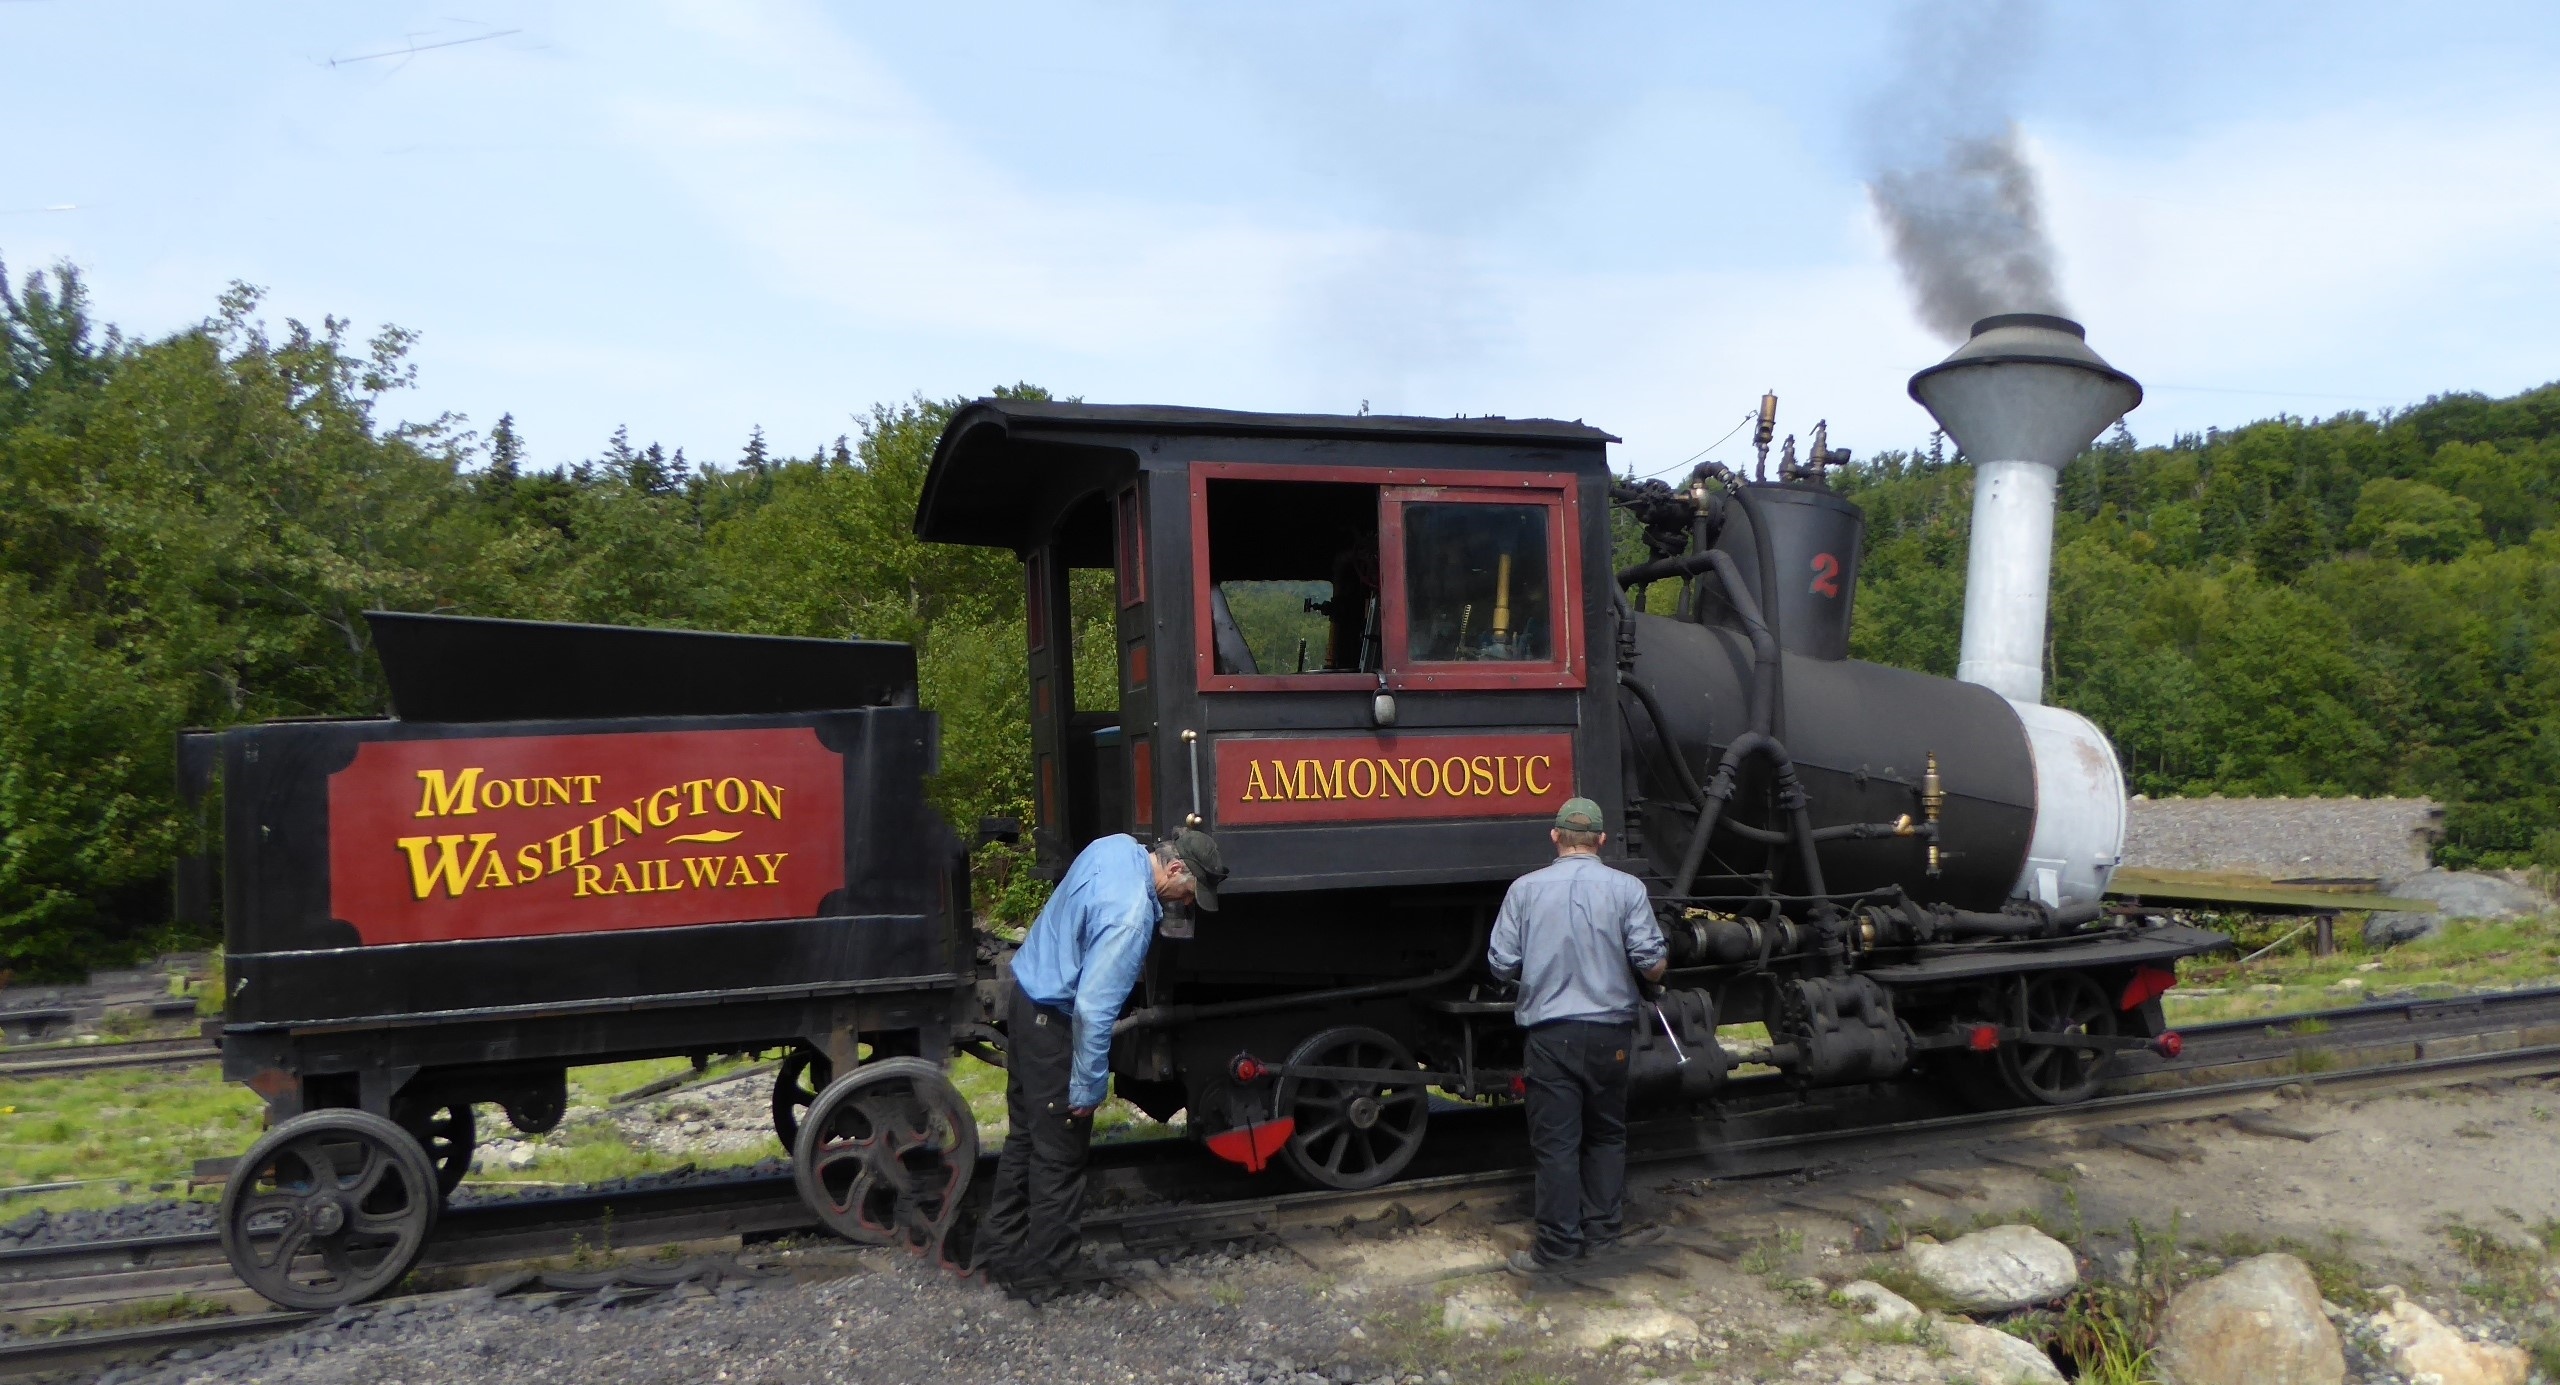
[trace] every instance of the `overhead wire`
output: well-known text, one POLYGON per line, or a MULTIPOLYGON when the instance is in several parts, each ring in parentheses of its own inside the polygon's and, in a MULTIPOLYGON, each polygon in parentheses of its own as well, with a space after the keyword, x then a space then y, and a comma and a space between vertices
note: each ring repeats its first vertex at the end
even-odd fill
POLYGON ((1636 479, 1648 479, 1688 466, 1724 444, 1757 418, 1757 413, 1756 409, 1747 411, 1731 431, 1682 461, 1651 471, 1636 479))

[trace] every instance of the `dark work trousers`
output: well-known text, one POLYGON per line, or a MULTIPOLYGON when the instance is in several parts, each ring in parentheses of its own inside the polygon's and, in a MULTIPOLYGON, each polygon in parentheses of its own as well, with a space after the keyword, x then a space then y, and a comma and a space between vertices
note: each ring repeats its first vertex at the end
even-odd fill
POLYGON ((1057 1278, 1075 1264, 1085 1192, 1085 1166, 1093 1120, 1070 1115, 1069 1090, 1073 1058, 1073 1021, 1068 1011, 1038 1004, 1016 989, 1009 1008, 1006 1041, 1008 1130, 979 1241, 979 1257, 992 1276, 1005 1281, 1057 1278))
POLYGON ((1527 1033, 1526 1090, 1529 1137, 1536 1164, 1534 1203, 1537 1258, 1548 1264, 1612 1246, 1620 1235, 1625 1182, 1627 1090, 1633 1023, 1565 1020, 1538 1026, 1527 1033))

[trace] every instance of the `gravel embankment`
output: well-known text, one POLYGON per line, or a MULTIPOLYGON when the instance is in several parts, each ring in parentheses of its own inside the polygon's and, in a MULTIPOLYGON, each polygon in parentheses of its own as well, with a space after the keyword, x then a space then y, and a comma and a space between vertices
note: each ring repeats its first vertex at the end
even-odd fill
POLYGON ((858 1255, 852 1276, 815 1283, 724 1284, 679 1298, 598 1306, 592 1294, 553 1303, 548 1295, 491 1299, 476 1290, 411 1307, 397 1303, 350 1311, 329 1327, 186 1360, 110 1372, 104 1382, 164 1385, 417 1385, 568 1382, 864 1382, 1022 1382, 1026 1385, 1119 1385, 1142 1380, 1329 1385, 1399 1379, 1391 1365, 1371 1351, 1353 1313, 1311 1291, 1302 1268, 1265 1255, 1241 1263, 1216 1255, 1147 1270, 1137 1293, 1080 1297, 1034 1308, 891 1251, 858 1255))

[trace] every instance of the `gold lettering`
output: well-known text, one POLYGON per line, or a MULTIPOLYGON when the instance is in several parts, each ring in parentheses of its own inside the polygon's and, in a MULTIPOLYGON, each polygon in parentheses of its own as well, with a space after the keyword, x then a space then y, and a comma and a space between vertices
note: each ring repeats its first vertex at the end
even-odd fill
POLYGON ((733 867, 728 879, 723 883, 728 886, 745 885, 753 886, 756 882, 748 861, 744 855, 733 858, 733 867))
POLYGON ((587 853, 583 849, 580 830, 575 828, 546 840, 549 855, 549 868, 547 873, 556 873, 583 860, 587 853))
POLYGON ((673 824, 680 815, 680 787, 670 786, 647 796, 647 813, 649 824, 654 827, 663 827, 673 824))
POLYGON ((580 790, 579 803, 585 805, 592 805, 595 801, 594 795, 596 787, 601 781, 601 776, 593 775, 570 776, 568 781, 578 785, 580 790))
POLYGON ((593 840, 593 848, 590 854, 600 856, 609 849, 603 837, 607 818, 601 815, 589 821, 587 827, 591 832, 593 840))
POLYGON ((1407 784, 1405 767, 1402 763, 1381 757, 1377 762, 1384 779, 1394 788, 1397 797, 1407 797, 1413 795, 1407 784))
POLYGON ((1355 798, 1366 799, 1374 797, 1378 790, 1376 762, 1367 758, 1353 759, 1342 772, 1342 785, 1346 793, 1355 798), (1365 770, 1368 776, 1366 787, 1362 786, 1361 775, 1365 770))
POLYGON ((681 786, 691 792, 691 815, 699 816, 706 814, 705 799, 705 792, 714 782, 708 779, 687 781, 681 786))
POLYGON ((1496 785, 1490 757, 1486 755, 1477 755, 1470 761, 1471 791, 1478 796, 1492 794, 1496 785))
POLYGON ((1516 796, 1520 790, 1512 783, 1511 770, 1521 758, 1516 756, 1505 756, 1497 759, 1495 763, 1498 774, 1498 791, 1501 796, 1508 797, 1516 796))
POLYGON ((1552 766, 1553 762, 1551 757, 1544 755, 1535 755, 1527 758, 1524 763, 1523 781, 1531 795, 1544 796, 1552 791, 1550 786, 1540 784, 1536 781, 1534 767, 1540 765, 1552 766))
POLYGON ((512 787, 513 780, 492 779, 483 784, 481 790, 481 806, 494 810, 515 806, 516 799, 512 787))
POLYGON ((626 829, 629 836, 644 835, 643 800, 635 800, 629 808, 617 807, 611 809, 609 815, 614 822, 616 834, 616 846, 625 838, 626 829))
POLYGON ((635 884, 625 864, 617 863, 614 867, 611 887, 605 893, 634 893, 647 891, 645 886, 635 884))
POLYGON ((1406 769, 1411 778, 1413 797, 1426 798, 1437 794, 1440 784, 1439 768, 1437 763, 1427 758, 1405 761, 1406 769), (1431 771, 1431 787, 1424 787, 1423 770, 1431 771))
POLYGON ((1470 793, 1467 761, 1462 757, 1452 756, 1441 762, 1439 768, 1442 787, 1451 797, 1464 797, 1470 793), (1458 766, 1454 772, 1448 768, 1452 765, 1458 766))
POLYGON ((515 882, 509 876, 504 866, 502 853, 492 851, 488 856, 487 868, 478 884, 479 888, 510 888, 515 882))
POLYGON ((520 879, 526 881, 538 880, 543 875, 541 847, 529 844, 519 848, 516 859, 520 879))
POLYGON ((1300 760, 1299 765, 1301 786, 1309 791, 1305 796, 1317 799, 1338 799, 1342 797, 1340 784, 1341 760, 1333 761, 1333 775, 1328 779, 1323 763, 1312 760, 1300 760))
POLYGON ((1273 760, 1271 764, 1273 778, 1277 784, 1277 792, 1272 797, 1291 800, 1306 798, 1303 775, 1293 778, 1285 761, 1273 760))
POLYGON ((778 872, 783 861, 787 859, 788 853, 776 853, 769 856, 758 852, 754 858, 764 872, 763 884, 772 885, 778 884, 778 872))
POLYGON ((423 818, 453 815, 469 815, 478 813, 478 781, 483 771, 480 767, 462 769, 449 789, 444 771, 437 769, 419 770, 416 775, 422 782, 421 805, 414 816, 423 818))
POLYGON ((559 777, 544 777, 534 781, 540 786, 540 806, 566 805, 572 802, 568 779, 559 777))
POLYGON ((688 880, 695 888, 712 888, 719 886, 722 861, 719 857, 690 857, 684 859, 688 880))
POLYGON ((782 800, 783 788, 758 780, 752 782, 755 802, 754 810, 757 814, 767 816, 778 821, 782 819, 782 800))
POLYGON ((654 889, 662 892, 675 890, 681 888, 680 884, 671 881, 670 876, 671 860, 659 858, 642 863, 653 871, 655 878, 654 889))
POLYGON ((575 869, 573 898, 583 898, 592 893, 602 894, 611 892, 603 888, 601 867, 593 865, 579 865, 575 869))
POLYGON ((1269 801, 1273 798, 1264 780, 1260 761, 1249 761, 1249 780, 1242 797, 1243 802, 1269 801))
POLYGON ((396 844, 408 856, 415 899, 427 899, 435 886, 442 883, 449 897, 458 897, 470 883, 491 843, 496 838, 494 833, 469 834, 470 854, 466 860, 458 848, 467 839, 461 834, 397 839, 396 844), (430 845, 436 850, 434 862, 429 861, 430 845))
POLYGON ((737 778, 731 777, 719 780, 713 791, 714 801, 720 812, 731 814, 743 813, 746 809, 749 801, 748 791, 744 782, 737 778), (735 792, 735 804, 731 802, 733 788, 735 792))

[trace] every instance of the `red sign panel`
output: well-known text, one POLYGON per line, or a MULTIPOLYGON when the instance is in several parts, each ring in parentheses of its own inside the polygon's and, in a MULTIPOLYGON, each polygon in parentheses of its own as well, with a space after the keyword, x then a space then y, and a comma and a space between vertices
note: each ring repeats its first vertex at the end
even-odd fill
POLYGON ((365 743, 329 784, 331 909, 370 945, 630 929, 814 916, 825 897, 845 884, 843 761, 807 727, 365 743))
POLYGON ((1521 734, 1418 734, 1307 738, 1221 737, 1215 747, 1218 826, 1548 816, 1573 794, 1572 736, 1558 732, 1521 734))

